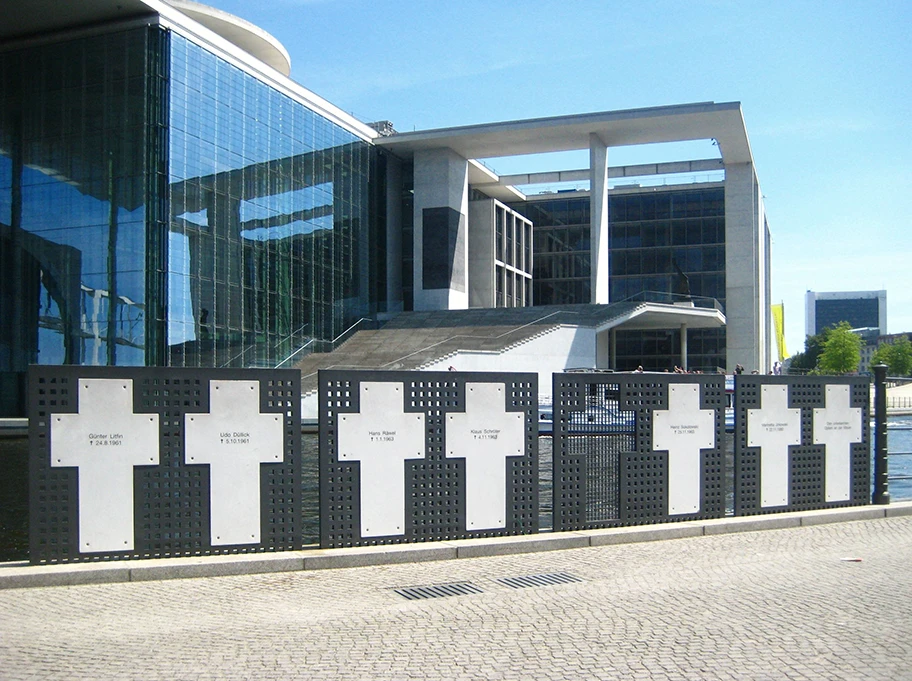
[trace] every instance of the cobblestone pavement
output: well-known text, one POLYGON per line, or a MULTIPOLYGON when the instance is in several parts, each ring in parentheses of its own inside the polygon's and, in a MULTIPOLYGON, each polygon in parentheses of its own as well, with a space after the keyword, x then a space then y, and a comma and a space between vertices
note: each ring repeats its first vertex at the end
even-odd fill
POLYGON ((401 565, 275 574, 0 591, 0 679, 804 679, 912 679, 912 516, 788 529, 530 554, 401 565), (405 600, 394 588, 469 582, 482 592, 427 600, 405 600), (566 572, 581 582, 513 589, 497 579, 566 572))

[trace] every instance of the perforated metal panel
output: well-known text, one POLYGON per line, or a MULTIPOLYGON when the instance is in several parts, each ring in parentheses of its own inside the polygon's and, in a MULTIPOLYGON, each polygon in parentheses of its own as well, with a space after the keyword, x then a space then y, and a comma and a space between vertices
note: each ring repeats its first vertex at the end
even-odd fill
MULTIPOLYGON (((241 370, 32 366, 29 374, 30 428, 30 562, 47 563, 295 550, 301 548, 300 373, 287 370, 241 370), (80 411, 78 388, 82 379, 132 381, 132 395, 125 396, 120 408, 155 417, 158 423, 158 463, 133 466, 133 549, 121 551, 84 551, 79 542, 79 509, 78 478, 80 468, 52 466, 51 429, 54 414, 84 414, 80 411), (210 412, 210 386, 212 381, 247 381, 259 385, 259 414, 275 414, 283 435, 283 451, 276 454, 281 461, 259 465, 259 542, 215 546, 210 531, 210 465, 191 464, 185 444, 186 418, 210 412)), ((92 417, 103 424, 103 412, 92 417)), ((251 444, 237 440, 240 449, 251 444)))
POLYGON ((320 494, 321 546, 325 548, 537 533, 538 529, 538 504, 537 375, 509 373, 320 371, 319 378, 320 422, 320 494), (466 425, 466 419, 447 418, 465 413, 470 429, 477 418, 479 438, 503 437, 502 464, 505 470, 502 525, 476 530, 468 526, 470 492, 467 488, 467 468, 472 451, 454 449, 452 431, 466 425), (479 415, 467 410, 466 392, 478 384, 502 387, 503 409, 479 415), (407 415, 414 415, 423 430, 423 451, 411 451, 413 421, 407 415), (514 443, 499 426, 490 426, 494 423, 521 423, 520 442, 514 443), (381 478, 388 487, 383 509, 377 509, 378 500, 373 488, 381 478), (400 396, 378 405, 372 400, 377 393, 400 396), (383 535, 372 517, 382 516, 383 535), (372 471, 373 478, 365 480, 365 471, 372 471))
POLYGON ((719 517, 724 514, 723 461, 724 406, 725 402, 724 377, 692 375, 570 373, 553 375, 554 428, 553 441, 554 529, 560 531, 702 518, 719 517), (698 449, 696 474, 699 486, 699 507, 696 512, 671 514, 669 507, 669 451, 654 448, 653 428, 655 412, 669 410, 669 389, 671 385, 694 386, 697 399, 693 407, 709 411, 706 437, 711 446, 698 449))
POLYGON ((735 384, 735 515, 749 515, 845 506, 870 504, 870 433, 869 420, 870 380, 865 377, 835 377, 738 375, 735 384), (837 447, 820 442, 825 434, 815 432, 815 412, 841 407, 851 409, 850 418, 840 411, 838 428, 844 428, 845 437, 841 438, 849 449, 845 466, 835 460, 843 469, 839 475, 848 476, 849 482, 843 498, 827 501, 827 446, 837 447), (786 438, 777 437, 790 423, 791 416, 750 420, 750 413, 755 410, 758 414, 771 407, 764 404, 764 395, 774 395, 777 390, 787 394, 787 409, 800 411, 798 436, 793 439, 797 444, 784 445, 786 438), (763 498, 764 475, 781 474, 788 493, 774 500, 763 498), (786 469, 779 471, 780 462, 767 460, 768 470, 763 469, 763 446, 781 449, 786 469), (832 395, 833 404, 827 405, 827 386, 843 386, 847 393, 847 405, 836 405, 838 394, 832 395), (752 440, 756 446, 749 446, 752 440))

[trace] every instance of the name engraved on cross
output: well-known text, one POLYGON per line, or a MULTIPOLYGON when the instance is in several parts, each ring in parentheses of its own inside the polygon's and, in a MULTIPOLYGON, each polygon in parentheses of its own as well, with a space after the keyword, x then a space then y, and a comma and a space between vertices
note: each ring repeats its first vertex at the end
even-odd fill
POLYGON ((862 441, 862 409, 851 407, 850 385, 826 385, 825 396, 825 408, 814 408, 813 422, 814 444, 825 444, 825 502, 846 501, 851 500, 851 445, 862 441))
POLYGON ((761 508, 789 505, 789 445, 801 445, 801 409, 788 408, 788 385, 761 385, 760 409, 747 409, 747 447, 760 447, 760 486, 761 508))
POLYGON ((360 463, 360 528, 362 537, 394 536, 405 534, 405 461, 425 458, 425 415, 421 413, 406 413, 404 409, 404 388, 402 383, 390 382, 361 382, 360 387, 360 412, 355 414, 339 414, 337 427, 338 461, 356 461, 360 463))
POLYGON ((447 458, 465 458, 466 464, 466 530, 475 530, 504 528, 506 524, 506 462, 508 457, 523 456, 525 451, 525 414, 521 412, 506 412, 505 385, 493 383, 466 383, 466 412, 447 414, 446 446, 447 458))
POLYGON ((135 414, 133 410, 133 383, 131 379, 78 379, 78 414, 53 414, 50 418, 50 466, 55 467, 76 467, 78 482, 78 551, 85 553, 134 550, 134 467, 159 465, 159 419, 157 414, 135 414))
POLYGON ((229 380, 212 380, 210 384, 210 412, 200 414, 187 414, 185 424, 185 464, 207 464, 209 468, 211 546, 217 546, 261 543, 261 464, 284 462, 284 419, 282 414, 260 412, 260 385, 258 381, 229 380))
POLYGON ((668 451, 668 515, 699 513, 701 506, 701 449, 711 449, 715 447, 715 409, 700 409, 700 384, 672 383, 669 387, 668 410, 657 410, 653 412, 653 451, 668 451))

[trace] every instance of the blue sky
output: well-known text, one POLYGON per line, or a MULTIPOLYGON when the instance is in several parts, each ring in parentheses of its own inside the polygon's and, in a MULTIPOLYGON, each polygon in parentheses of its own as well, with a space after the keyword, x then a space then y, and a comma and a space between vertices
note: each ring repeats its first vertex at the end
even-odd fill
MULTIPOLYGON (((785 303, 788 350, 793 353, 804 348, 804 291, 887 290, 889 332, 912 331, 912 130, 912 3, 905 1, 758 2, 714 0, 620 2, 612 0, 518 0, 441 2, 422 0, 208 0, 210 4, 257 24, 281 40, 291 55, 293 79, 364 121, 388 119, 401 131, 525 118, 708 101, 741 101, 773 237, 773 299, 785 303)), ((678 148, 611 150, 610 165, 665 160, 694 151, 693 144, 678 148)), ((489 164, 501 174, 540 169, 520 161, 489 164)), ((588 158, 549 158, 553 169, 585 167, 588 158)))

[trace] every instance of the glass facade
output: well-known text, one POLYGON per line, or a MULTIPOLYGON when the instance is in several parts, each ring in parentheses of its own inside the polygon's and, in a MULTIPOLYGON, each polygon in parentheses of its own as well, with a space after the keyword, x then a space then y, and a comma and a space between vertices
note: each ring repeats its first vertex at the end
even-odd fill
POLYGON ((175 32, 148 26, 0 53, 0 319, 0 378, 23 373, 30 364, 221 366, 276 366, 310 339, 330 342, 374 305, 378 287, 370 281, 382 258, 369 250, 371 232, 386 226, 369 224, 369 174, 373 158, 367 142, 175 32))
POLYGON ((494 307, 521 307, 531 305, 532 285, 532 224, 520 214, 497 201, 493 201, 494 215, 494 279, 495 283, 494 298, 494 307))
POLYGON ((679 270, 687 274, 691 295, 715 298, 724 303, 725 295, 725 244, 724 189, 719 187, 709 189, 614 196, 609 199, 610 244, 610 300, 620 301, 645 291, 676 293, 680 279, 679 270))
POLYGON ((154 314, 160 289, 149 274, 161 212, 153 193, 163 178, 163 132, 166 124, 163 97, 166 75, 162 67, 166 43, 160 31, 143 28, 0 54, 0 270, 0 374, 23 373, 29 364, 144 365, 147 361, 147 347, 155 343, 154 314))
MULTIPOLYGON (((724 187, 713 186, 682 190, 619 194, 609 195, 609 271, 610 301, 618 302, 652 292, 656 301, 666 297, 668 302, 687 293, 695 297, 715 298, 725 308, 725 242, 724 187)), ((534 299, 536 305, 586 303, 591 300, 590 254, 590 198, 586 195, 529 201, 512 206, 534 223, 534 299)), ((680 362, 680 330, 663 331, 621 331, 617 337, 617 369, 630 370, 640 365, 653 370, 671 369, 680 362)), ((725 366, 725 329, 688 331, 688 367, 710 371, 725 366)))
POLYGON ((533 299, 535 305, 589 303, 591 298, 590 255, 590 206, 588 197, 576 197, 533 201, 512 206, 534 224, 533 241, 533 299))
POLYGON ((167 365, 176 366, 276 366, 311 340, 331 341, 362 315, 370 313, 368 182, 371 155, 368 143, 176 33, 171 40, 169 179, 171 220, 167 249, 167 365))
POLYGON ((842 322, 848 322, 852 328, 879 328, 880 320, 880 302, 877 298, 846 297, 842 298, 834 298, 818 299, 814 300, 815 310, 815 320, 816 328, 813 333, 819 333, 829 327, 835 326, 842 322))

